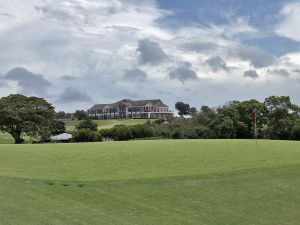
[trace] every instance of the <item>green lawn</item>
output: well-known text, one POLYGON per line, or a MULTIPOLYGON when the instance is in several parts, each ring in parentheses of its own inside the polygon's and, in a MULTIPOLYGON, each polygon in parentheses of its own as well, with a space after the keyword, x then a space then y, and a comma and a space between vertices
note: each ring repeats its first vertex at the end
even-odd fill
POLYGON ((111 225, 195 225, 209 224, 214 225, 291 225, 300 224, 300 142, 276 141, 260 141, 258 146, 251 140, 158 140, 154 141, 138 141, 77 144, 21 145, 0 145, 0 225, 34 225, 38 224, 49 225, 63 224, 70 225, 111 225))
MULTIPOLYGON (((94 122, 96 122, 98 126, 98 129, 102 129, 111 128, 115 126, 116 125, 132 125, 143 124, 147 122, 147 119, 114 119, 110 120, 94 120, 94 122)), ((75 126, 81 121, 75 120, 67 120, 69 121, 65 121, 66 125, 66 129, 69 131, 73 131, 75 128, 75 126)))

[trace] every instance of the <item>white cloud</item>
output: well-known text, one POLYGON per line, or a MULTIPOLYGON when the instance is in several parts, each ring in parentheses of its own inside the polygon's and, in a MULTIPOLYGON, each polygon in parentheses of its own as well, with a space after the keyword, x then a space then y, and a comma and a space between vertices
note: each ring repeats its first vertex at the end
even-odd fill
MULTIPOLYGON (((273 56, 259 49, 249 46, 245 46, 238 41, 238 36, 249 35, 255 35, 259 32, 249 24, 247 19, 241 18, 232 19, 227 25, 218 26, 213 24, 206 26, 192 24, 181 27, 162 26, 158 21, 163 19, 173 12, 160 9, 156 1, 122 0, 31 0, 25 1, 14 0, 0 2, 0 73, 4 74, 15 67, 23 67, 35 74, 43 74, 45 79, 51 82, 52 86, 48 86, 49 100, 56 103, 61 110, 74 109, 74 107, 86 107, 93 102, 79 105, 69 94, 76 96, 83 101, 93 101, 97 103, 115 101, 121 98, 162 98, 171 105, 178 100, 188 100, 195 105, 204 104, 220 104, 238 97, 247 97, 247 88, 260 87, 257 91, 260 96, 272 94, 276 94, 267 82, 278 81, 271 76, 267 76, 266 70, 279 68, 283 60, 279 61, 273 56), (150 55, 141 65, 141 51, 137 51, 142 40, 149 40, 147 51, 150 55), (256 80, 247 79, 243 76, 244 71, 256 69, 260 75, 256 80), (204 62, 217 56, 224 61, 219 60, 215 66, 222 69, 212 69, 204 62), (140 82, 124 81, 124 75, 126 71, 132 72, 125 77, 141 77, 140 82), (172 77, 177 79, 169 79, 169 75, 173 70, 172 77), (62 103, 61 98, 68 99, 62 103), (178 78, 186 83, 178 82, 178 78), (184 62, 190 62, 188 67, 184 62), (58 93, 64 93, 61 97, 58 93)), ((8 95, 9 91, 1 82, 0 91, 0 96, 8 95)), ((297 65, 298 54, 294 54, 285 55, 297 65)), ((11 84, 13 93, 17 91, 16 85, 11 84)), ((290 83, 289 79, 282 82, 290 83)), ((286 64, 283 68, 291 66, 286 64)))
POLYGON ((280 13, 280 15, 282 18, 282 20, 278 25, 276 32, 278 35, 292 39, 296 41, 300 41, 300 31, 299 27, 300 21, 300 2, 298 1, 292 1, 284 6, 280 13))

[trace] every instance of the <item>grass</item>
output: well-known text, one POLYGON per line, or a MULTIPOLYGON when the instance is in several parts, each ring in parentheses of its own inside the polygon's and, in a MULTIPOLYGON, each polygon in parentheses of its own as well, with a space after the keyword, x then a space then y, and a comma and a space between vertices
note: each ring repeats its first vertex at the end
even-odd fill
POLYGON ((74 144, 24 145, 0 145, 0 225, 62 224, 115 225, 144 225, 161 224, 165 225, 232 224, 244 225, 261 224, 267 225, 282 224, 300 224, 300 216, 298 212, 300 207, 300 142, 276 141, 259 141, 258 148, 252 140, 162 140, 158 141, 139 141, 74 144))
MULTIPOLYGON (((94 120, 94 122, 96 122, 98 126, 98 129, 102 129, 111 128, 115 126, 116 125, 130 125, 145 124, 147 121, 147 119, 114 119, 110 120, 94 120)), ((67 132, 68 131, 72 131, 76 128, 74 127, 81 121, 75 120, 67 120, 66 122, 65 120, 67 132)))

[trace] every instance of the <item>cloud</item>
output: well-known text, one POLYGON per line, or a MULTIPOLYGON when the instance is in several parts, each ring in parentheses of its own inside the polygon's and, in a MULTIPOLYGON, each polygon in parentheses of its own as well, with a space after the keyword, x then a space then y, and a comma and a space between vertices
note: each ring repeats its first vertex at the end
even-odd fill
POLYGON ((227 71, 228 69, 227 65, 226 64, 220 56, 214 56, 216 57, 212 57, 206 60, 205 63, 210 67, 213 72, 218 72, 216 71, 222 70, 227 71))
POLYGON ((59 103, 67 103, 65 104, 72 103, 88 102, 92 102, 92 98, 85 92, 78 89, 74 87, 68 87, 66 88, 65 88, 64 92, 59 95, 56 102, 59 103))
POLYGON ((282 77, 286 77, 290 76, 290 73, 285 69, 272 69, 274 70, 269 70, 268 73, 272 75, 273 74, 278 75, 282 77))
POLYGON ((143 64, 149 64, 156 65, 160 64, 169 58, 168 57, 168 56, 160 46, 159 44, 148 39, 144 39, 144 40, 139 41, 139 45, 137 51, 141 54, 139 55, 140 63, 143 64))
POLYGON ((123 80, 128 81, 132 81, 141 82, 146 80, 147 78, 147 73, 137 68, 136 68, 134 69, 133 69, 125 71, 124 75, 123 76, 123 80))
POLYGON ((277 26, 275 32, 279 35, 296 41, 300 41, 300 32, 299 28, 300 20, 300 13, 299 15, 300 9, 300 5, 299 1, 291 1, 284 6, 281 11, 280 14, 281 19, 277 26))
MULTIPOLYGON (((47 98, 62 110, 68 110, 73 107, 90 107, 92 98, 98 102, 113 102, 123 98, 162 98, 171 106, 178 100, 186 101, 190 100, 193 105, 206 104, 212 105, 221 104, 231 99, 254 97, 266 97, 271 94, 292 95, 299 103, 299 83, 295 82, 296 73, 284 79, 278 79, 274 76, 263 76, 255 82, 245 82, 244 71, 252 69, 263 75, 269 70, 283 68, 289 72, 299 68, 299 54, 293 46, 278 59, 271 54, 273 48, 257 43, 266 36, 277 37, 272 33, 267 32, 275 27, 270 23, 266 32, 246 15, 232 14, 229 19, 219 24, 209 18, 204 26, 199 20, 195 23, 195 18, 189 17, 192 21, 186 23, 179 18, 174 24, 169 15, 179 16, 177 11, 160 9, 161 3, 155 0, 144 1, 136 0, 28 0, 1 1, 1 11, 13 16, 0 16, 0 73, 4 74, 17 65, 24 68, 28 68, 36 74, 41 74, 46 81, 51 81, 52 86, 44 86, 38 90, 27 86, 22 88, 16 80, 3 80, 4 84, 9 84, 11 88, 0 87, 0 96, 23 91, 47 92, 47 98), (256 96, 249 90, 257 87, 256 96), (196 81, 198 74, 202 82, 196 81), (57 98, 61 92, 61 103, 57 98), (220 71, 212 75, 213 71, 220 71), (250 26, 255 23, 255 28, 250 26)), ((232 8, 232 1, 225 5, 232 8)), ((248 3, 256 6, 258 3, 248 3)), ((268 8, 271 4, 265 4, 268 8)), ((279 43, 278 48, 282 49, 279 43)))
POLYGON ((0 81, 0 88, 3 88, 8 86, 8 84, 4 82, 0 81))
POLYGON ((181 44, 178 45, 178 48, 184 50, 194 52, 209 52, 214 50, 219 47, 218 46, 216 43, 208 42, 202 42, 198 40, 196 41, 192 41, 181 44))
POLYGON ((272 65, 276 62, 276 58, 272 55, 261 50, 255 47, 239 46, 235 48, 229 50, 229 54, 232 54, 241 59, 241 60, 250 61, 250 64, 256 68, 262 68, 267 67, 272 65))
POLYGON ((257 79, 259 76, 256 70, 249 70, 244 72, 244 77, 249 77, 253 79, 257 79))
POLYGON ((67 81, 71 81, 76 79, 76 77, 74 76, 65 75, 61 77, 62 80, 67 81))
POLYGON ((45 79, 43 75, 30 72, 24 68, 20 67, 11 70, 5 74, 4 79, 10 81, 16 81, 18 85, 21 89, 21 92, 25 94, 30 94, 45 95, 47 91, 47 90, 51 85, 51 83, 46 79, 45 79))
POLYGON ((189 64, 186 63, 186 64, 176 68, 172 69, 169 73, 169 79, 178 80, 185 84, 186 81, 193 80, 197 80, 198 78, 196 72, 191 69, 189 64))
POLYGON ((294 72, 300 74, 300 69, 295 69, 294 72))

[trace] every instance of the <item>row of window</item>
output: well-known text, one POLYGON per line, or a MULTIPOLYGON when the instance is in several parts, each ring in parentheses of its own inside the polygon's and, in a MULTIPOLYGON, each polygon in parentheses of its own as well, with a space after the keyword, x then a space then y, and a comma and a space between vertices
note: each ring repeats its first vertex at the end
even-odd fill
MULTIPOLYGON (((128 112, 130 113, 141 112, 168 112, 168 108, 162 108, 146 107, 139 108, 135 107, 131 108, 128 108, 128 112)), ((118 109, 96 109, 98 110, 93 110, 89 112, 92 114, 108 114, 113 113, 111 114, 118 113, 118 109)), ((126 111, 121 111, 124 112, 126 111)))

